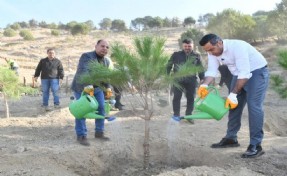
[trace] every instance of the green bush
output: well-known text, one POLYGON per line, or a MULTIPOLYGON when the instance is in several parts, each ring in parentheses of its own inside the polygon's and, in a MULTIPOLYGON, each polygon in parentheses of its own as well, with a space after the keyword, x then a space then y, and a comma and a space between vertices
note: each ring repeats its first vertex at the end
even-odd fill
POLYGON ((34 37, 32 33, 28 30, 21 30, 19 34, 22 38, 23 37, 24 40, 34 40, 34 37))
POLYGON ((81 34, 85 35, 89 33, 87 32, 90 32, 90 30, 88 26, 89 25, 84 24, 86 23, 80 23, 82 24, 77 24, 72 27, 71 29, 71 33, 73 36, 76 35, 81 34))
POLYGON ((5 29, 3 35, 7 37, 12 37, 17 35, 16 31, 10 28, 6 28, 8 29, 5 29))
POLYGON ((59 36, 60 35, 60 31, 58 30, 51 30, 51 35, 55 36, 59 36))
MULTIPOLYGON (((280 96, 282 98, 287 98, 287 85, 286 81, 282 75, 282 74, 280 75, 271 75, 271 85, 272 89, 276 91, 280 96)), ((279 66, 283 68, 285 70, 287 70, 287 50, 282 50, 277 53, 278 58, 278 62, 279 66)))
POLYGON ((17 23, 15 23, 11 25, 10 24, 10 28, 11 28, 15 30, 19 30, 21 28, 20 24, 16 22, 17 23))

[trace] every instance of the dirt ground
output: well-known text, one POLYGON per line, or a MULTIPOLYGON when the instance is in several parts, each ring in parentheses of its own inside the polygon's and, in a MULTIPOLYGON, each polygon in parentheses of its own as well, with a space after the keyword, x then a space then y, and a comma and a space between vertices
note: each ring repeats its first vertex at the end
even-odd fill
MULTIPOLYGON (((168 101, 168 95, 165 91, 157 94, 155 112, 150 124, 151 129, 150 140, 150 170, 143 170, 143 156, 144 122, 137 114, 133 113, 131 104, 135 104, 137 98, 125 92, 122 103, 126 105, 125 110, 111 112, 118 118, 114 121, 105 123, 105 131, 111 140, 106 142, 94 138, 94 120, 87 120, 88 132, 88 139, 92 145, 88 147, 79 145, 76 141, 74 126, 74 119, 68 109, 71 93, 61 90, 61 110, 54 110, 50 112, 44 112, 41 108, 41 96, 23 96, 19 101, 9 100, 11 118, 4 118, 4 100, 0 96, 0 176, 71 176, 75 175, 86 176, 144 176, 149 175, 172 176, 225 176, 233 175, 237 176, 264 175, 287 176, 287 101, 281 99, 269 87, 264 104, 265 118, 264 128, 265 136, 262 145, 266 153, 260 157, 253 159, 243 159, 239 156, 245 151, 249 143, 249 136, 247 108, 245 108, 242 121, 242 126, 238 136, 240 147, 223 149, 210 149, 211 144, 220 141, 225 134, 227 121, 227 116, 220 121, 212 120, 196 120, 194 125, 184 120, 177 122, 171 120, 172 107, 161 103, 168 101)), ((96 33, 89 37, 73 38, 66 35, 61 38, 46 37, 50 33, 46 31, 40 31, 34 42, 24 42, 18 38, 13 39, 3 38, 0 44, 0 51, 18 61, 22 60, 20 74, 31 76, 33 70, 28 68, 29 64, 35 66, 40 58, 45 56, 45 48, 49 46, 55 46, 59 49, 58 53, 65 63, 67 58, 78 59, 81 52, 92 50, 92 41, 99 37, 96 33), (27 69, 23 69, 26 63, 27 69)), ((168 36, 166 48, 170 51, 177 50, 177 40, 182 31, 176 32, 161 32, 168 36)), ((117 35, 115 38, 130 44, 131 36, 117 35)), ((270 62, 269 63, 271 73, 279 72, 276 66, 270 62)), ((185 111, 185 100, 183 96, 181 111, 185 111)), ((226 96, 226 87, 220 90, 222 96, 226 96)), ((269 61, 273 60, 272 55, 266 55, 269 61)), ((106 33, 104 37, 113 38, 111 34, 106 33)), ((74 71, 72 67, 67 73, 71 73, 74 71)))
MULTIPOLYGON (((88 120, 88 136, 91 146, 87 147, 79 145, 76 141, 74 127, 74 120, 67 107, 70 102, 70 94, 61 93, 62 109, 46 113, 40 108, 41 96, 25 96, 19 101, 10 101, 11 119, 0 118, 0 175, 44 175, 68 175, 80 175, 84 176, 95 175, 102 175, 106 176, 123 175, 131 176, 140 175, 180 176, 185 175, 239 175, 287 175, 287 159, 286 114, 286 102, 277 98, 273 92, 269 90, 265 103, 265 135, 263 146, 266 154, 256 159, 241 159, 240 154, 245 151, 249 143, 247 111, 244 111, 242 126, 239 136, 240 147, 229 149, 211 149, 210 145, 223 137, 226 129, 227 117, 220 121, 212 120, 196 120, 194 126, 186 121, 176 122, 170 119, 172 113, 170 104, 164 107, 157 106, 156 112, 151 122, 151 134, 150 147, 151 157, 149 170, 143 170, 143 155, 144 121, 133 113, 130 103, 135 101, 135 97, 126 93, 123 97, 123 103, 126 104, 125 110, 111 112, 117 117, 116 121, 105 123, 106 133, 112 140, 104 142, 94 138, 94 120, 88 120)), ((166 92, 158 95, 157 100, 168 100, 166 92)), ((181 111, 185 110, 185 101, 183 97, 181 111)), ((1 105, 1 112, 5 111, 1 105)), ((222 94, 227 90, 223 89, 222 94)))

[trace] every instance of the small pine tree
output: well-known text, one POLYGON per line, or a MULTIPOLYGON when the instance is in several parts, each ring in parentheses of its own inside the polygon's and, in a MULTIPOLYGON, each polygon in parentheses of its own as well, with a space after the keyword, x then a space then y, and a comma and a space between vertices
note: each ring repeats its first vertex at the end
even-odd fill
POLYGON ((144 167, 146 170, 149 166, 149 160, 150 156, 149 147, 150 121, 154 113, 154 100, 155 96, 154 91, 166 88, 170 85, 178 86, 176 80, 186 76, 193 75, 202 69, 201 67, 196 67, 192 65, 192 62, 188 62, 182 65, 179 69, 179 71, 171 75, 166 75, 166 67, 167 61, 171 57, 164 52, 165 39, 146 36, 141 38, 136 38, 134 41, 134 50, 119 43, 112 46, 112 59, 116 62, 114 71, 109 69, 96 62, 90 64, 90 72, 82 76, 82 82, 94 85, 101 85, 102 82, 110 83, 112 85, 117 85, 117 87, 121 86, 128 89, 130 81, 134 85, 139 92, 133 96, 137 96, 138 102, 143 110, 141 114, 138 110, 137 113, 141 118, 145 120, 144 155, 144 167))
POLYGON ((9 98, 19 99, 22 92, 23 93, 27 93, 32 94, 37 93, 37 90, 29 87, 25 87, 20 84, 18 76, 15 73, 15 72, 5 67, 1 67, 0 65, 0 91, 3 95, 5 104, 6 116, 8 118, 10 117, 8 101, 9 98))
MULTIPOLYGON (((276 91, 279 94, 281 98, 287 98, 287 83, 283 76, 281 75, 271 75, 271 85, 272 89, 276 91)), ((279 51, 277 55, 278 57, 278 62, 280 67, 281 67, 285 70, 287 70, 287 50, 281 50, 283 51, 279 51)))

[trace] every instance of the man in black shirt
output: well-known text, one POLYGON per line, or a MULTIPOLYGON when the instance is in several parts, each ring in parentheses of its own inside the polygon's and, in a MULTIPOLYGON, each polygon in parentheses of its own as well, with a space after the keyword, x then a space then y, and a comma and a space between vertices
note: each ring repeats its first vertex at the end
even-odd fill
MULTIPOLYGON (((173 89, 174 96, 173 99, 173 112, 174 112, 173 116, 179 117, 180 115, 180 109, 181 99, 183 91, 184 91, 187 99, 187 106, 186 110, 185 115, 191 115, 194 107, 194 100, 195 90, 197 86, 197 79, 196 75, 191 75, 193 76, 186 77, 179 80, 178 82, 182 89, 175 87, 173 89)), ((170 74, 172 67, 174 72, 177 72, 179 66, 185 63, 187 60, 192 59, 192 64, 193 62, 194 66, 199 66, 203 68, 200 58, 199 54, 193 51, 193 41, 188 39, 184 39, 182 43, 182 47, 183 49, 182 51, 174 52, 168 62, 167 67, 167 74, 170 74)), ((202 69, 202 72, 198 73, 198 77, 199 77, 201 81, 204 77, 204 73, 202 69)), ((194 123, 193 119, 189 122, 194 123)))
POLYGON ((53 94, 54 100, 54 107, 56 108, 60 108, 60 104, 59 97, 58 93, 60 85, 62 82, 64 75, 64 70, 61 61, 55 57, 55 50, 51 48, 47 50, 48 57, 41 59, 35 71, 34 78, 36 82, 41 73, 41 83, 43 94, 43 103, 42 105, 45 109, 47 112, 49 109, 48 107, 49 103, 48 104, 50 90, 51 89, 53 94))

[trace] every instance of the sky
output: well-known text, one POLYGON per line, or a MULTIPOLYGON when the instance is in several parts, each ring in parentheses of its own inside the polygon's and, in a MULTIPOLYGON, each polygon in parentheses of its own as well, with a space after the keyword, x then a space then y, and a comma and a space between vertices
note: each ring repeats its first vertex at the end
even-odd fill
POLYGON ((141 17, 150 16, 154 17, 158 16, 162 18, 168 17, 169 18, 178 17, 182 20, 187 17, 192 17, 197 20, 199 16, 208 13, 212 13, 216 15, 217 12, 221 12, 225 9, 230 8, 241 12, 244 14, 250 14, 250 15, 259 10, 269 11, 275 9, 278 3, 282 2, 282 0, 0 0, 0 28, 5 28, 9 24, 23 21, 27 22, 32 19, 33 19, 39 22, 44 21, 48 23, 55 22, 57 25, 60 21, 65 24, 71 21, 84 22, 90 20, 92 20, 96 26, 104 18, 110 18, 111 20, 120 19, 125 21, 128 28, 130 25, 130 21, 136 18, 141 17))

